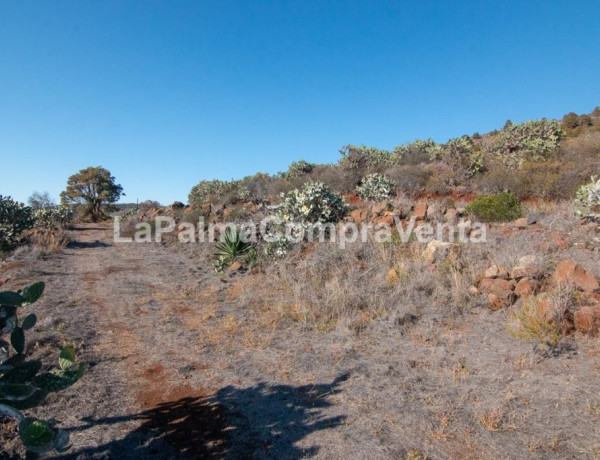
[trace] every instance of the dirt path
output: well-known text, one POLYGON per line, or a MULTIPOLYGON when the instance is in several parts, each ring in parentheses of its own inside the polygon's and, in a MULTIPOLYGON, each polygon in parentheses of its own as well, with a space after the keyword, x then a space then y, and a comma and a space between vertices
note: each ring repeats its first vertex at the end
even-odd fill
POLYGON ((342 327, 324 331, 297 326, 281 328, 281 314, 243 297, 260 279, 237 274, 221 282, 212 272, 207 255, 211 249, 201 245, 113 244, 111 226, 85 224, 72 231, 73 242, 62 253, 45 256, 23 250, 0 268, 1 289, 15 289, 40 279, 47 283, 46 293, 34 309, 40 320, 31 337, 32 351, 50 363, 62 342, 74 343, 87 368, 86 376, 70 390, 50 396, 38 415, 57 418, 60 426, 71 430, 72 449, 60 458, 307 458, 416 458, 425 451, 429 458, 594 458, 600 451, 600 396, 595 388, 600 369, 600 354, 594 340, 568 344, 555 357, 543 358, 528 345, 507 335, 505 316, 484 309, 450 320, 431 309, 412 327, 379 320, 361 333, 342 327))

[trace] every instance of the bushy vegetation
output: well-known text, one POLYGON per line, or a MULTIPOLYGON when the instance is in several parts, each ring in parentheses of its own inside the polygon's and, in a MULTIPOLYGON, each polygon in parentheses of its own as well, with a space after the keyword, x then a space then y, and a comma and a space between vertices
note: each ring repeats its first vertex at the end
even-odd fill
POLYGON ((54 420, 47 421, 24 415, 19 409, 33 407, 39 403, 47 393, 60 391, 69 387, 82 377, 84 371, 83 362, 74 368, 75 352, 72 346, 62 347, 58 360, 59 367, 51 372, 40 372, 43 366, 39 360, 25 360, 25 331, 34 327, 38 319, 34 313, 21 318, 20 312, 23 308, 36 302, 41 296, 44 290, 44 283, 39 282, 28 286, 22 291, 14 292, 8 291, 0 293, 0 412, 19 421, 18 432, 21 440, 28 452, 35 454, 45 453, 54 450, 61 452, 67 449, 69 438, 68 432, 56 428, 54 420))
POLYGON ((32 228, 35 222, 32 209, 19 202, 12 200, 10 196, 6 197, 0 195, 0 251, 7 251, 12 249, 23 241, 23 232, 32 228))
POLYGON ((522 216, 522 208, 518 199, 513 195, 507 192, 503 192, 498 194, 481 196, 477 198, 467 207, 467 211, 480 219, 487 221, 512 221, 522 216))
POLYGON ((229 206, 239 201, 266 203, 278 202, 281 195, 300 188, 307 182, 322 182, 332 191, 343 194, 355 192, 367 175, 378 174, 395 183, 396 190, 409 194, 445 195, 458 186, 486 194, 508 191, 521 199, 532 196, 554 198, 572 198, 576 190, 600 167, 600 109, 587 115, 567 114, 561 123, 544 119, 516 124, 508 120, 502 129, 471 137, 466 135, 438 143, 431 139, 419 140, 395 147, 392 151, 361 145, 345 145, 339 150, 341 157, 336 164, 315 164, 300 160, 292 163, 286 172, 273 175, 261 173, 234 181, 202 181, 191 190, 189 201, 194 206, 209 202, 229 206))
POLYGON ((546 161, 553 155, 557 153, 560 142, 565 136, 565 132, 557 122, 542 119, 535 121, 529 121, 519 124, 511 124, 506 126, 498 135, 492 147, 493 151, 509 169, 514 169, 518 168, 526 161, 546 161))
POLYGON ((212 198, 219 197, 235 189, 238 185, 234 182, 229 182, 215 179, 213 180, 203 180, 193 187, 188 197, 189 204, 193 206, 198 206, 207 202, 212 198))
POLYGON ((423 140, 418 139, 408 144, 395 147, 394 154, 399 158, 399 163, 412 165, 424 163, 436 158, 441 154, 442 146, 431 139, 423 140))
POLYGON ((381 170, 399 163, 401 158, 398 153, 366 146, 344 145, 339 151, 342 157, 339 161, 339 165, 343 168, 353 170, 365 171, 368 170, 381 170))
POLYGON ((75 218, 75 212, 69 206, 56 206, 54 207, 48 207, 39 209, 34 212, 35 224, 36 228, 51 230, 57 228, 63 228, 75 218))
POLYGON ((277 212, 278 217, 282 220, 296 222, 302 224, 331 223, 336 223, 346 215, 348 208, 342 197, 338 194, 330 190, 323 182, 311 181, 304 184, 302 188, 293 190, 283 195, 283 201, 277 212))
POLYGON ((470 137, 465 135, 459 138, 452 139, 440 148, 432 151, 432 159, 439 160, 455 171, 457 177, 461 182, 471 178, 476 174, 484 171, 484 158, 483 153, 480 147, 476 145, 470 137))
POLYGON ((592 176, 591 182, 580 187, 575 198, 575 211, 577 216, 595 221, 600 222, 600 179, 596 180, 596 178, 592 176))
POLYGON ((373 173, 363 178, 360 185, 358 186, 356 190, 361 199, 366 200, 372 200, 379 201, 387 199, 395 194, 395 183, 382 175, 377 173, 373 173))
POLYGON ((309 174, 314 170, 315 166, 313 163, 310 163, 302 159, 303 160, 296 161, 291 163, 285 175, 286 178, 291 179, 297 178, 305 176, 309 174))

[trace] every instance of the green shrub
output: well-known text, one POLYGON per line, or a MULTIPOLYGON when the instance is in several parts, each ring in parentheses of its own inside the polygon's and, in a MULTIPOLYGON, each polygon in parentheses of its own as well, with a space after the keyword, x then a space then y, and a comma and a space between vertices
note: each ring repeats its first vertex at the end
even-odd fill
POLYGON ((72 221, 75 215, 74 211, 69 206, 56 206, 54 207, 48 207, 39 209, 34 212, 35 223, 35 227, 41 229, 48 229, 63 228, 72 221))
POLYGON ((0 194, 0 251, 7 251, 12 249, 23 241, 22 234, 24 231, 33 228, 34 224, 34 219, 32 209, 26 206, 22 203, 12 200, 11 197, 4 197, 0 194))
POLYGON ((580 217, 595 221, 600 222, 600 179, 596 180, 596 178, 592 176, 591 182, 580 187, 576 194, 575 201, 575 212, 578 217, 580 217))
POLYGON ((538 162, 547 160, 558 151, 560 142, 565 136, 565 132, 557 122, 543 119, 535 121, 529 121, 516 125, 511 124, 505 127, 498 135, 492 148, 494 152, 509 169, 515 169, 520 167, 524 161, 529 161, 538 162))
POLYGON ((201 181, 191 189, 188 199, 189 204, 193 206, 199 206, 207 202, 211 199, 220 199, 226 194, 235 191, 239 184, 237 181, 223 181, 215 179, 213 180, 205 180, 201 181))
POLYGON ((365 176, 356 190, 362 200, 372 200, 379 201, 387 199, 395 194, 395 183, 382 175, 377 173, 376 173, 365 176))
POLYGON ((484 157, 480 147, 476 146, 468 135, 461 136, 463 137, 451 139, 439 149, 432 151, 432 160, 436 160, 440 161, 451 168, 454 172, 456 177, 460 182, 471 178, 476 174, 484 171, 484 157))
POLYGON ((342 219, 346 214, 348 210, 347 205, 339 194, 331 191, 323 182, 311 181, 304 184, 302 188, 293 190, 282 196, 283 202, 277 211, 277 215, 282 221, 287 222, 291 221, 303 224, 330 223, 335 223, 342 219))
POLYGON ((313 171, 315 165, 306 161, 302 159, 303 160, 296 161, 291 163, 286 174, 286 179, 292 179, 308 175, 313 171))
POLYGON ((480 219, 487 221, 511 221, 521 217, 522 213, 521 205, 518 199, 510 193, 503 192, 492 195, 484 195, 477 198, 467 207, 467 211, 480 219))
POLYGON ((436 158, 439 153, 441 152, 442 146, 431 139, 423 140, 418 139, 410 143, 404 145, 398 146, 394 148, 394 153, 398 158, 400 164, 413 165, 428 162, 433 158, 436 158))
POLYGON ((339 162, 339 166, 346 169, 364 171, 372 169, 381 170, 399 163, 401 158, 397 153, 385 150, 381 150, 373 147, 348 145, 342 147, 339 151, 342 156, 339 162))
POLYGON ((36 314, 30 314, 21 319, 20 310, 37 301, 44 291, 44 283, 40 282, 28 286, 23 291, 13 292, 0 292, 0 412, 19 421, 19 437, 29 453, 34 454, 46 453, 56 449, 59 453, 67 449, 69 437, 67 432, 56 428, 54 420, 46 421, 26 416, 17 407, 31 407, 37 405, 47 393, 61 391, 73 385, 84 373, 83 363, 74 368, 75 352, 72 346, 62 347, 58 360, 59 368, 52 371, 39 373, 42 368, 42 362, 35 360, 25 361, 25 331, 35 326, 37 319, 36 314), (10 343, 5 338, 10 338, 10 343))

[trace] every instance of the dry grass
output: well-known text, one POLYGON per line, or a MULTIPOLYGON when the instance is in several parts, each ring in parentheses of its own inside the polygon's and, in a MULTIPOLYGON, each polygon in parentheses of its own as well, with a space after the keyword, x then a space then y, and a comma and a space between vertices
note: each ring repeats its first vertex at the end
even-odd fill
POLYGON ((64 230, 60 229, 47 230, 37 229, 32 232, 31 236, 31 240, 34 247, 41 252, 46 254, 53 253, 57 253, 61 251, 66 247, 70 240, 64 230))

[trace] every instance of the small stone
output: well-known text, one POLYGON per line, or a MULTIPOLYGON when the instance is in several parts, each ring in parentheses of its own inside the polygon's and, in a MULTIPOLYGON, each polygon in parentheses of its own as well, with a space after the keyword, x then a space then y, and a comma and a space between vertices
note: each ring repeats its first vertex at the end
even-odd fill
POLYGON ((242 265, 239 261, 235 261, 229 266, 229 270, 232 271, 238 271, 242 269, 242 265))
POLYGON ((394 284, 398 282, 399 278, 398 272, 394 268, 390 268, 387 273, 386 278, 386 282, 390 284, 394 284))
POLYGON ((480 290, 475 286, 473 285, 469 287, 469 294, 474 295, 472 296, 478 295, 480 294, 480 290))
POLYGON ((513 223, 514 226, 520 229, 524 229, 527 227, 528 223, 527 218, 520 218, 516 220, 513 223))

